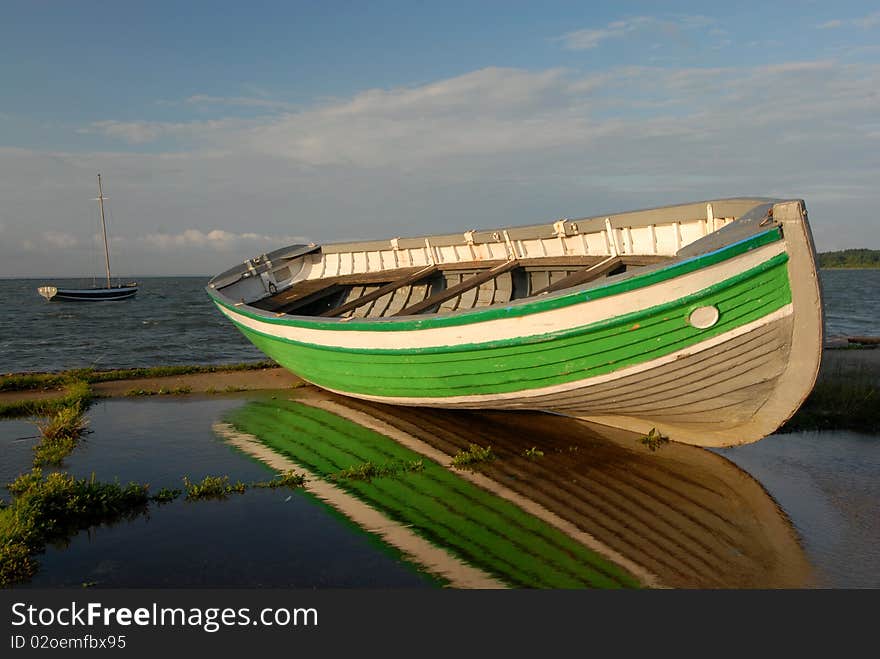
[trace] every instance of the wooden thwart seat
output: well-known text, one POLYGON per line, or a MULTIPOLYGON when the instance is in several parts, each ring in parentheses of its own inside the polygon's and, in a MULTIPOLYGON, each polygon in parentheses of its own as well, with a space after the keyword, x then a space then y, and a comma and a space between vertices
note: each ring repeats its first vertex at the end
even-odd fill
POLYGON ((603 276, 622 264, 621 258, 615 256, 611 256, 590 267, 575 272, 543 288, 532 293, 532 295, 542 295, 585 283, 603 276))
POLYGON ((445 301, 461 294, 519 266, 518 260, 510 260, 490 269, 486 270, 466 279, 460 283, 430 296, 424 300, 403 309, 394 315, 399 316, 419 314, 445 301))
MULTIPOLYGON (((543 258, 458 262, 399 268, 390 270, 345 275, 301 281, 289 288, 255 304, 259 308, 279 314, 287 314, 302 310, 309 314, 307 307, 347 290, 349 297, 354 297, 336 307, 325 308, 314 315, 331 318, 354 314, 362 316, 398 316, 419 314, 463 295, 474 296, 475 307, 492 303, 492 297, 483 291, 474 294, 472 290, 520 267, 533 277, 544 268, 568 271, 567 275, 528 294, 542 295, 596 280, 624 266, 643 266, 659 262, 668 258, 655 256, 615 256, 605 257, 582 255, 543 258), (408 301, 407 287, 430 286, 435 276, 468 271, 476 272, 458 283, 402 308, 408 301), (362 310, 367 304, 376 303, 391 294, 398 302, 381 305, 383 310, 362 310), (363 287, 359 293, 356 287, 363 287)), ((541 283, 546 283, 548 278, 545 274, 541 283)))
POLYGON ((438 269, 436 265, 430 265, 415 272, 391 282, 342 305, 328 310, 320 314, 320 316, 327 317, 335 317, 343 315, 357 308, 374 301, 405 286, 412 286, 436 273, 438 269))

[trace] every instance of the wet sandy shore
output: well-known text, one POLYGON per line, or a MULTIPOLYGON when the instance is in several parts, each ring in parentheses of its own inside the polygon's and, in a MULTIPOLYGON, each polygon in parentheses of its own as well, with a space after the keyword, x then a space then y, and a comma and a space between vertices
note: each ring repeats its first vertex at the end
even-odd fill
MULTIPOLYGON (((282 389, 305 385, 301 379, 280 367, 253 370, 223 371, 159 377, 141 378, 96 383, 91 386, 95 396, 110 397, 124 396, 135 391, 158 393, 162 391, 189 389, 190 393, 221 393, 227 391, 267 390, 282 389)), ((880 348, 874 349, 824 349, 819 380, 835 377, 843 371, 855 369, 871 372, 880 380, 880 348)), ((51 398, 58 395, 59 391, 10 391, 0 393, 0 403, 22 400, 51 398)))

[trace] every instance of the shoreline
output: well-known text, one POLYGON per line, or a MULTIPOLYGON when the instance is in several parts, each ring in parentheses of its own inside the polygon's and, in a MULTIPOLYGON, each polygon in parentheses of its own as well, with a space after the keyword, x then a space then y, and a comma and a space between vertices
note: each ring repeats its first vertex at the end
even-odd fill
POLYGON ((100 398, 158 394, 163 390, 184 395, 188 393, 197 394, 227 393, 242 391, 284 389, 306 385, 304 381, 281 367, 277 366, 254 370, 220 371, 179 375, 113 380, 93 384, 92 389, 95 397, 100 398), (144 392, 143 394, 132 393, 133 391, 144 392))
MULTIPOLYGON (((157 367, 150 369, 119 369, 108 371, 86 371, 84 377, 79 377, 84 371, 75 370, 50 373, 10 373, 0 376, 0 418, 35 415, 34 407, 43 404, 49 405, 64 398, 68 387, 78 381, 88 382, 91 398, 109 398, 163 395, 219 394, 245 391, 278 390, 308 386, 306 382, 282 367, 264 362, 251 364, 157 367), (2 387, 6 380, 43 378, 54 384, 40 387, 31 382, 18 387, 2 387), (136 373, 137 377, 113 377, 114 373, 125 374, 136 373), (152 375, 169 371, 181 370, 189 372, 152 375), (19 414, 15 410, 17 406, 23 407, 19 414)), ((880 350, 873 347, 848 347, 841 345, 826 347, 823 351, 820 369, 814 389, 801 407, 779 432, 806 430, 809 424, 819 422, 817 429, 848 429, 874 431, 880 426, 880 414, 862 411, 860 419, 834 417, 842 400, 845 405, 849 396, 862 397, 865 391, 848 392, 855 384, 862 389, 880 387, 880 350), (838 400, 828 401, 829 393, 838 394, 838 400), (849 422, 855 423, 858 427, 848 427, 849 422)))

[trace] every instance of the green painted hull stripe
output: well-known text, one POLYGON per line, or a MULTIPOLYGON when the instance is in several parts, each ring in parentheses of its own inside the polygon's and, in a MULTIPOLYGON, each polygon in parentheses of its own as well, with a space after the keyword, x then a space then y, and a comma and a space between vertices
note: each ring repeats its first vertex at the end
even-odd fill
POLYGON ((335 472, 368 462, 378 465, 421 460, 424 469, 369 481, 337 480, 335 484, 395 520, 410 525, 419 535, 510 584, 521 587, 564 588, 600 587, 605 588, 636 587, 638 582, 619 567, 518 507, 464 480, 453 472, 377 433, 332 413, 291 401, 254 401, 232 412, 227 420, 239 430, 254 436, 274 450, 286 455, 319 477, 328 478, 335 472))
POLYGON ((561 308, 634 290, 672 279, 725 261, 757 248, 781 240, 782 234, 778 227, 718 250, 614 283, 544 298, 495 306, 447 315, 431 315, 415 318, 401 318, 351 319, 344 322, 300 316, 277 317, 269 312, 259 313, 245 306, 238 307, 224 300, 214 290, 208 290, 217 305, 253 319, 272 324, 338 331, 390 331, 413 330, 457 326, 497 319, 518 317, 561 308))
POLYGON ((344 349, 303 344, 262 334, 241 326, 240 330, 260 349, 287 369, 320 386, 353 394, 411 398, 490 394, 524 391, 576 381, 646 362, 694 345, 766 316, 792 302, 784 253, 754 268, 685 298, 568 332, 486 345, 477 352, 473 346, 387 351, 344 349), (720 311, 719 322, 711 328, 700 330, 689 325, 686 320, 693 307, 714 304, 720 311))

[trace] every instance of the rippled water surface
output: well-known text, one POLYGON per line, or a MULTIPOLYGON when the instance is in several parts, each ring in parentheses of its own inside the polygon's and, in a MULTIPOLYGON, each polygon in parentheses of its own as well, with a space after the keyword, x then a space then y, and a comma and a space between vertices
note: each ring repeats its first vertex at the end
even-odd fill
MULTIPOLYGON (((643 531, 676 549, 676 556, 660 554, 712 580, 703 566, 738 563, 749 571, 749 560, 723 543, 715 548, 714 536, 746 528, 745 537, 730 536, 742 548, 755 547, 749 537, 789 529, 794 543, 781 560, 807 560, 815 573, 808 586, 880 588, 880 438, 847 432, 777 434, 748 446, 713 451, 727 460, 704 460, 705 451, 691 447, 668 448, 640 457, 625 443, 577 437, 566 419, 533 415, 511 421, 503 414, 458 415, 442 411, 415 410, 390 414, 383 406, 320 407, 327 395, 296 389, 293 402, 270 393, 207 398, 112 400, 95 403, 88 412, 90 432, 63 465, 74 476, 148 483, 152 490, 181 487, 184 475, 197 482, 207 475, 228 475, 231 481, 253 482, 274 476, 264 455, 277 456, 310 469, 332 470, 369 459, 376 466, 407 464, 398 442, 375 431, 391 421, 421 424, 409 431, 454 453, 450 444, 476 436, 492 445, 500 457, 489 472, 504 487, 547 503, 561 487, 555 510, 564 518, 587 511, 595 504, 601 526, 610 523, 624 529, 625 545, 645 549, 643 531), (678 497, 690 487, 733 482, 735 490, 705 491, 700 502, 678 497), (229 440, 242 432, 260 445, 257 451, 229 440), (524 446, 543 446, 545 453, 530 460, 522 456, 524 446), (670 465, 687 465, 684 472, 663 472, 670 465), (704 547, 689 559, 692 540, 704 547), (740 468, 758 481, 745 483, 740 468), (704 507, 716 500, 716 515, 704 507), (637 500, 626 494, 639 487, 637 500)), ((39 572, 25 587, 81 586, 281 586, 327 588, 432 587, 443 583, 379 536, 385 521, 359 527, 338 510, 305 491, 251 490, 223 501, 176 501, 165 505, 151 504, 146 514, 81 531, 38 554, 39 572)), ((459 472, 430 465, 412 474, 348 483, 351 492, 440 549, 511 585, 584 587, 594 578, 588 555, 572 560, 578 549, 550 525, 467 481, 459 472)), ((30 469, 36 432, 30 421, 0 421, 0 477, 5 482, 30 469)), ((758 562, 755 575, 767 567, 758 562)))
MULTIPOLYGON (((102 586, 148 587, 266 586, 308 588, 325 587, 430 587, 436 583, 303 491, 279 490, 252 490, 225 500, 188 501, 181 499, 162 505, 153 504, 145 515, 80 532, 68 540, 48 547, 37 559, 41 569, 25 587, 79 586, 84 583, 102 586)), ((238 399, 176 401, 168 400, 118 400, 98 403, 88 411, 90 433, 65 462, 66 470, 80 479, 94 475, 100 481, 149 483, 151 493, 163 488, 181 488, 183 475, 197 482, 207 475, 228 475, 231 481, 251 482, 271 479, 275 472, 225 445, 212 431, 212 423, 230 409, 242 405, 238 399)), ((30 469, 32 440, 22 439, 34 434, 28 422, 2 421, 0 425, 1 476, 5 483, 16 474, 30 469)))
POLYGON ((845 431, 813 431, 774 435, 750 445, 716 451, 737 464, 759 480, 790 517, 818 574, 819 586, 849 588, 880 588, 880 437, 845 431))
POLYGON ((826 331, 829 336, 880 336, 880 269, 862 270, 831 269, 820 271, 820 280, 823 288, 826 323, 826 331))
MULTIPOLYGON (((252 346, 213 305, 204 289, 209 278, 193 277, 149 278, 141 280, 139 292, 133 299, 113 302, 48 302, 37 294, 36 288, 48 282, 41 280, 0 280, 0 297, 4 304, 4 312, 0 316, 0 372, 52 371, 83 367, 108 368, 144 367, 177 364, 214 364, 261 360, 266 357, 252 346)), ((54 284, 65 286, 84 285, 91 286, 91 280, 52 280, 54 284)))

